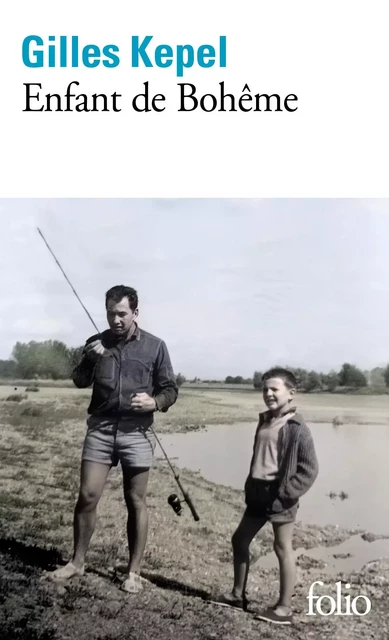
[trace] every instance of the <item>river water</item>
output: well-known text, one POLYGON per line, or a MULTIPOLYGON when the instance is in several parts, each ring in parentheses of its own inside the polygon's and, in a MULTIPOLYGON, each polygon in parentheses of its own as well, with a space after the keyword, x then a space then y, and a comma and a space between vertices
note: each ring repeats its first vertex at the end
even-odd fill
MULTIPOLYGON (((349 529, 360 528, 375 534, 389 534, 389 470, 388 463, 389 441, 389 427, 385 425, 341 425, 336 427, 327 423, 312 423, 310 427, 314 440, 320 467, 319 476, 311 489, 300 501, 298 519, 307 524, 325 525, 330 524, 349 529)), ((164 435, 161 440, 169 456, 175 459, 173 464, 200 472, 203 477, 211 481, 242 490, 248 472, 256 423, 229 424, 213 425, 202 431, 164 435)), ((344 569, 356 568, 355 559, 359 565, 384 555, 389 555, 389 540, 382 540, 372 543, 365 542, 358 535, 330 552, 351 553, 351 559, 343 562, 344 569)), ((314 556, 323 558, 329 551, 314 556)))

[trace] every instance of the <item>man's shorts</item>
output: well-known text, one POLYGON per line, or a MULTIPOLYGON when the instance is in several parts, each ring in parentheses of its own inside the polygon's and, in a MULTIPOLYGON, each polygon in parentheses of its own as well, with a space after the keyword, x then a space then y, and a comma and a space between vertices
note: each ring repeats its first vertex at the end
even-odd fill
POLYGON ((90 416, 87 421, 87 430, 82 455, 82 461, 98 462, 112 466, 117 466, 120 460, 122 467, 129 468, 139 468, 148 469, 152 466, 153 455, 156 443, 155 436, 149 427, 145 428, 141 423, 132 418, 128 419, 97 416, 90 416))
POLYGON ((280 501, 277 496, 278 488, 278 481, 269 482, 249 476, 246 481, 245 488, 246 515, 250 517, 263 518, 272 523, 289 523, 295 521, 299 504, 298 500, 280 501))

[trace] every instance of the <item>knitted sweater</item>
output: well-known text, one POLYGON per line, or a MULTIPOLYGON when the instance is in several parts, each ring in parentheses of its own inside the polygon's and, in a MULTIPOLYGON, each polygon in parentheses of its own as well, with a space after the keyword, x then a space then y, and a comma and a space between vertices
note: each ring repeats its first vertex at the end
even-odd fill
MULTIPOLYGON (((307 492, 314 482, 318 474, 319 468, 311 432, 305 423, 301 414, 295 413, 280 430, 279 441, 279 477, 278 498, 283 502, 297 502, 299 498, 307 492)), ((256 442, 259 432, 259 427, 255 435, 254 448, 255 452, 256 442)), ((260 415, 260 424, 262 424, 264 414, 260 415)), ((254 454, 250 466, 250 471, 254 458, 254 454)))

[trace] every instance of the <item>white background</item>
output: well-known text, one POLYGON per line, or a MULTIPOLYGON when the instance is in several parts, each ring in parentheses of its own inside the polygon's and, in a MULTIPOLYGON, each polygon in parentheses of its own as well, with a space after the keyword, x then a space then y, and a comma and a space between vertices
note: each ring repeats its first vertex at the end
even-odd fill
POLYGON ((145 2, 82 0, 24 2, 1 2, 0 196, 17 197, 119 197, 209 196, 220 197, 329 196, 380 197, 388 195, 388 106, 389 102, 387 1, 283 1, 230 2, 214 0, 190 2, 149 0, 145 2), (187 72, 182 80, 196 84, 199 92, 216 92, 219 82, 225 80, 227 89, 239 97, 246 82, 253 93, 297 93, 299 108, 296 113, 231 113, 177 112, 177 81, 174 69, 132 69, 128 61, 130 36, 154 35, 155 44, 217 44, 219 35, 227 35, 227 69, 194 69, 187 72), (119 44, 122 63, 115 69, 28 69, 22 64, 21 41, 28 35, 78 35, 82 44, 119 44), (64 92, 69 81, 78 80, 84 93, 117 92, 124 94, 122 113, 23 113, 25 82, 42 82, 43 92, 64 92), (147 79, 154 90, 166 94, 168 107, 166 112, 141 114, 131 110, 131 98, 147 79))

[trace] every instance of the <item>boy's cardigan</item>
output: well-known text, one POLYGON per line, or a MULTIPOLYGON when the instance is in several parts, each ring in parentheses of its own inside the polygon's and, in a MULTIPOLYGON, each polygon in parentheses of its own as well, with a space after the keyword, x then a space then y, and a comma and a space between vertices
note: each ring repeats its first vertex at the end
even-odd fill
MULTIPOLYGON (((311 433, 300 413, 295 413, 280 430, 278 443, 279 475, 279 484, 277 496, 283 502, 297 502, 299 498, 307 492, 317 478, 319 467, 311 433)), ((260 427, 269 415, 269 411, 260 414, 260 421, 256 432, 254 444, 254 452, 260 427)), ((253 454, 250 470, 254 459, 253 454)))

